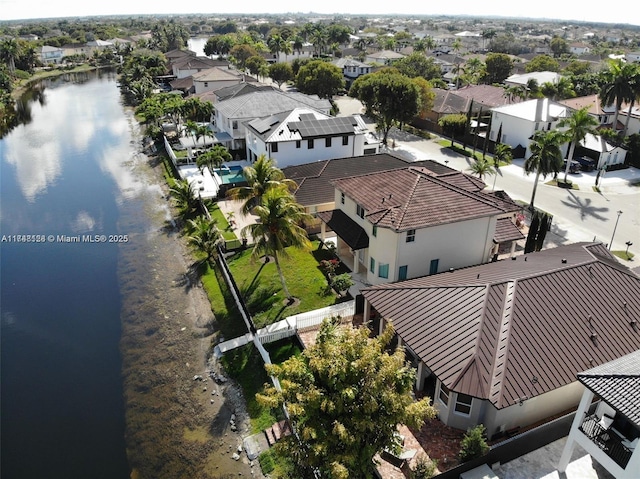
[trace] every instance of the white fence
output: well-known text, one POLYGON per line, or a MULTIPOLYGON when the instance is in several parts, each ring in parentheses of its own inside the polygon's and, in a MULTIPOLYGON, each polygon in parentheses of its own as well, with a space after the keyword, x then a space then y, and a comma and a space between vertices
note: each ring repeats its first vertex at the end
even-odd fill
MULTIPOLYGON (((287 317, 287 318, 257 331, 256 336, 260 344, 265 344, 273 342, 289 337, 294 336, 299 330, 317 326, 321 324, 324 319, 338 316, 342 318, 353 316, 355 313, 355 300, 347 302, 287 317)), ((246 334, 246 338, 242 337, 233 339, 219 344, 216 348, 219 353, 223 353, 227 351, 246 344, 251 341, 251 336, 246 334)))

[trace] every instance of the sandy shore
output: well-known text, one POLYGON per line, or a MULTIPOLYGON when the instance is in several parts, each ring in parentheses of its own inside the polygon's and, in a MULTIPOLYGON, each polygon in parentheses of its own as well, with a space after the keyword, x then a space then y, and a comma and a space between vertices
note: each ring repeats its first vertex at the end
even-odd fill
POLYGON ((122 335, 121 346, 126 414, 126 438, 132 478, 220 478, 240 475, 262 477, 256 460, 252 465, 243 451, 238 461, 232 457, 248 433, 248 419, 244 400, 239 389, 234 383, 216 384, 209 377, 209 370, 220 372, 218 364, 210 358, 211 345, 217 334, 215 320, 205 293, 200 284, 186 275, 193 260, 183 240, 169 222, 167 188, 162 175, 163 165, 156 159, 137 154, 138 159, 132 167, 136 179, 148 186, 143 196, 144 209, 123 204, 119 230, 130 235, 131 241, 122 247, 119 268, 122 297, 122 335), (232 431, 230 421, 234 414, 238 431, 232 431))

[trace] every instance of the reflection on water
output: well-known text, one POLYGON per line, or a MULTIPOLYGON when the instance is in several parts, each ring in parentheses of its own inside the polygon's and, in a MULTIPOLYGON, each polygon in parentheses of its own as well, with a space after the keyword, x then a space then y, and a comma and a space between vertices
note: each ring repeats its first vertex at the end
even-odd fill
MULTIPOLYGON (((117 234, 120 218, 117 198, 126 197, 119 187, 135 183, 120 181, 130 173, 134 150, 128 125, 133 120, 121 107, 114 74, 84 74, 48 81, 34 91, 31 102, 22 105, 27 121, 17 126, 0 141, 0 233, 7 238, 20 238, 24 235, 42 235, 49 240, 35 243, 6 240, 0 244, 1 280, 0 294, 1 316, 0 376, 2 397, 0 418, 2 431, 1 454, 2 477, 14 479, 82 479, 86 478, 123 479, 129 476, 124 439, 124 407, 119 346, 121 301, 117 272, 119 250, 117 244, 65 243, 55 238, 80 234, 117 234)), ((131 207, 135 209, 134 196, 127 196, 131 207)))

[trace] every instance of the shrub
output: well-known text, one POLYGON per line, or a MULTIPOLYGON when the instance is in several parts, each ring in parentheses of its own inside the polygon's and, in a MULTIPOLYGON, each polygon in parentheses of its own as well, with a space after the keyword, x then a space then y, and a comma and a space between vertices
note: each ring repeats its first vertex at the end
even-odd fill
POLYGON ((437 471, 437 460, 429 460, 428 458, 421 456, 417 461, 415 469, 411 472, 411 479, 429 479, 435 476, 437 471))
POLYGON ((487 453, 489 449, 489 447, 484 437, 485 429, 484 425, 480 424, 468 430, 461 442, 461 448, 459 454, 460 460, 464 462, 481 456, 487 453))

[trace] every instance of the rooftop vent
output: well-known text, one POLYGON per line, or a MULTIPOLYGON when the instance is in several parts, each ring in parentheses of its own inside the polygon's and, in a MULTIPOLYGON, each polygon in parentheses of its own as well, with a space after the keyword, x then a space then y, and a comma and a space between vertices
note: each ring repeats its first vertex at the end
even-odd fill
POLYGON ((561 264, 565 264, 567 263, 567 259, 566 258, 562 258, 561 262, 563 263, 561 264))

